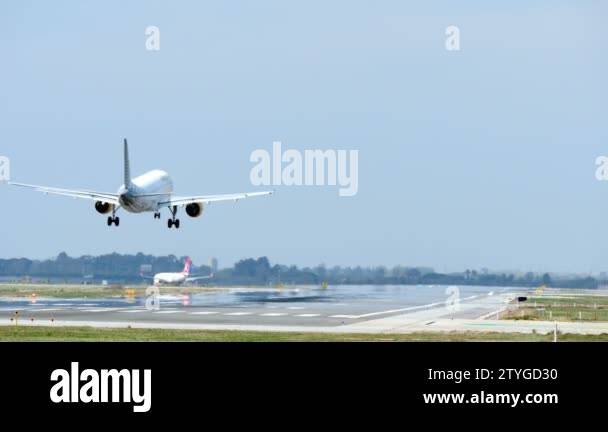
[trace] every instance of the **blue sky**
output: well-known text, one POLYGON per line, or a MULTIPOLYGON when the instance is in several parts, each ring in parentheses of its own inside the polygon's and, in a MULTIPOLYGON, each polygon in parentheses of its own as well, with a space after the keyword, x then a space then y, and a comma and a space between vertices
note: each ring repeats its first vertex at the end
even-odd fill
POLYGON ((121 183, 121 140, 129 137, 133 174, 159 167, 171 173, 178 194, 230 193, 258 189, 249 183, 250 155, 254 149, 270 149, 274 140, 281 140, 285 149, 359 149, 359 192, 355 197, 339 198, 336 187, 278 187, 274 198, 212 205, 199 220, 182 216, 182 229, 171 230, 151 216, 121 215, 120 229, 109 229, 90 203, 0 186, 0 257, 47 258, 63 250, 73 255, 113 252, 191 255, 199 265, 215 255, 224 266, 244 257, 266 255, 274 262, 304 265, 429 265, 441 270, 481 268, 547 271, 608 271, 606 231, 608 184, 594 180, 596 156, 608 154, 606 26, 606 5, 601 2, 516 1, 500 7, 482 2, 427 2, 416 7, 400 2, 279 2, 3 2, 0 15, 0 154, 11 158, 13 180, 62 187, 115 191, 121 183), (161 51, 146 52, 144 29, 151 24, 161 28, 161 51), (445 51, 445 28, 451 24, 461 28, 461 52, 445 51))

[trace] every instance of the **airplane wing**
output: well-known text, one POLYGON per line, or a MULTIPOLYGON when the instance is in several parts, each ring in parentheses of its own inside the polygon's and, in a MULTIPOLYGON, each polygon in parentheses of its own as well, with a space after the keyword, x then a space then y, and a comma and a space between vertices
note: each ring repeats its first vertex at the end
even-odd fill
POLYGON ((194 203, 203 203, 205 204, 213 202, 226 201, 236 201, 251 197, 271 195, 275 192, 271 191, 266 191, 264 192, 238 193, 236 194, 212 195, 184 197, 174 197, 170 200, 159 203, 159 206, 182 206, 194 203))
POLYGON ((189 277, 185 280, 190 281, 195 281, 199 280, 210 279, 214 278, 215 274, 211 274, 207 276, 199 276, 189 277))
POLYGON ((76 198, 87 199, 97 201, 102 201, 110 204, 119 205, 118 195, 109 193, 91 191, 87 190, 72 190, 49 187, 11 182, 7 183, 14 186, 32 189, 33 190, 47 194, 59 195, 76 198))

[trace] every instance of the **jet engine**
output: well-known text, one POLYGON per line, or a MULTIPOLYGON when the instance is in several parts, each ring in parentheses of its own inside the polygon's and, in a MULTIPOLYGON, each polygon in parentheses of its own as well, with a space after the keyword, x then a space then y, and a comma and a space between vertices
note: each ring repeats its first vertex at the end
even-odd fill
POLYGON ((186 206, 185 209, 188 216, 195 218, 201 216, 203 212, 203 205, 200 203, 191 203, 186 206))
POLYGON ((96 201, 95 206, 96 211, 101 214, 106 214, 112 211, 112 204, 107 203, 100 201, 96 201))

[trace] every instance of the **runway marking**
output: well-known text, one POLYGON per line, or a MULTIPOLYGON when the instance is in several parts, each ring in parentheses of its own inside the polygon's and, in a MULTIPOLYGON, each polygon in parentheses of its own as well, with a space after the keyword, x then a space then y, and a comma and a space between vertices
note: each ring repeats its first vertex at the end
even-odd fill
POLYGON ((162 311, 158 311, 155 313, 162 314, 173 314, 182 312, 184 311, 178 310, 160 310, 162 311))
POLYGON ((413 306, 405 308, 389 310, 385 311, 375 312, 356 316, 353 318, 364 318, 381 315, 402 312, 418 310, 422 309, 426 309, 442 305, 445 305, 445 302, 437 302, 435 303, 427 304, 425 305, 413 306))
POLYGON ((57 303, 53 304, 53 306, 78 306, 77 304, 71 303, 57 303))
POLYGON ((293 310, 300 310, 305 309, 305 307, 299 306, 291 306, 293 307, 289 307, 286 309, 293 310))
POLYGON ((493 316, 496 316, 496 319, 498 319, 498 315, 506 311, 508 309, 505 307, 498 309, 478 317, 477 320, 484 320, 489 319, 493 316))
POLYGON ((243 316, 250 315, 253 313, 251 312, 235 312, 231 313, 226 313, 223 315, 228 316, 243 316))
POLYGON ((191 312, 188 314, 195 315, 212 315, 217 314, 220 312, 212 311, 202 311, 198 312, 191 312))
POLYGON ((300 314, 295 316, 299 317, 318 317, 321 315, 319 314, 300 314))
POLYGON ((139 313, 147 311, 144 309, 133 309, 131 310, 122 310, 118 312, 125 313, 139 313))
POLYGON ((45 312, 58 311, 63 310, 60 308, 44 308, 46 309, 42 309, 28 310, 28 312, 45 312))
POLYGON ((289 315, 286 313, 266 313, 264 314, 260 314, 260 316, 267 317, 277 317, 289 315))
POLYGON ((90 312, 94 313, 105 312, 109 312, 122 311, 122 309, 120 308, 96 308, 94 309, 85 309, 81 311, 86 312, 90 312))
MULTIPOLYGON (((335 318, 358 319, 365 318, 381 315, 412 311, 431 308, 439 306, 446 305, 446 302, 436 302, 429 304, 414 306, 398 309, 394 309, 390 310, 375 312, 359 315, 336 315, 330 317, 335 318)), ((468 297, 461 299, 461 303, 466 300, 470 300, 483 296, 481 295, 473 295, 468 297)))

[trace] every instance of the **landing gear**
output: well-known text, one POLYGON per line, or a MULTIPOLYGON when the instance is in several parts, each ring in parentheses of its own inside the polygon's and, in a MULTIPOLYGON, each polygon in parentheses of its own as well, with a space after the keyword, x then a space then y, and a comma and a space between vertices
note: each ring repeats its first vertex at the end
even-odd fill
POLYGON ((107 221, 107 225, 111 227, 113 223, 116 227, 118 227, 120 223, 120 218, 118 217, 116 217, 116 209, 114 205, 112 211, 112 216, 108 217, 107 221))
POLYGON ((160 212, 155 212, 154 215, 154 219, 161 219, 161 215, 160 212))
POLYGON ((169 207, 172 214, 172 219, 168 219, 168 228, 171 229, 174 225, 176 229, 179 229, 180 225, 180 220, 175 217, 177 213, 177 206, 169 207))

